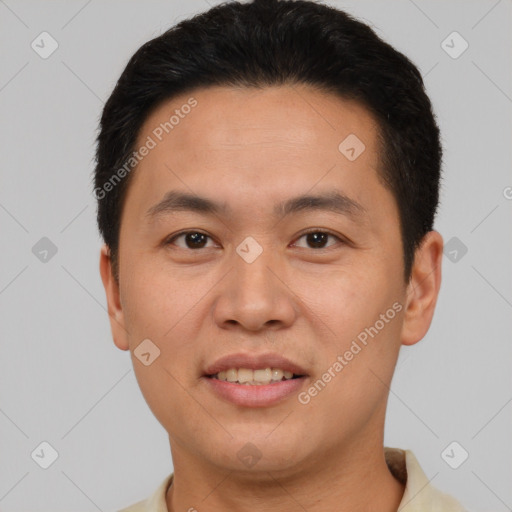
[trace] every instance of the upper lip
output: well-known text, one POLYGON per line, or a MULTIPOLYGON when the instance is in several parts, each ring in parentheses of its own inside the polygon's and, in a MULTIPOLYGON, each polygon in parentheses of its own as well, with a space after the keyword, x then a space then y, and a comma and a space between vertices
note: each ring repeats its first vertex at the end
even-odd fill
POLYGON ((297 375, 307 375, 306 371, 301 366, 278 354, 272 353, 258 354, 238 353, 225 356, 218 359, 205 369, 205 375, 214 375, 220 372, 235 368, 259 369, 268 368, 276 368, 289 371, 297 375))

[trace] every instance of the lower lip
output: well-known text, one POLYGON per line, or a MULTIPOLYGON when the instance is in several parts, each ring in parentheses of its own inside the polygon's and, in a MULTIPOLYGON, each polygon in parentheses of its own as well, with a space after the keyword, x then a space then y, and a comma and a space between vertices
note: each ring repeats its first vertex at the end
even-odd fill
POLYGON ((202 377, 214 392, 221 398, 237 405, 247 407, 267 407, 276 404, 289 397, 297 393, 304 384, 307 377, 302 377, 276 382, 266 385, 247 385, 239 384, 208 377, 202 377))

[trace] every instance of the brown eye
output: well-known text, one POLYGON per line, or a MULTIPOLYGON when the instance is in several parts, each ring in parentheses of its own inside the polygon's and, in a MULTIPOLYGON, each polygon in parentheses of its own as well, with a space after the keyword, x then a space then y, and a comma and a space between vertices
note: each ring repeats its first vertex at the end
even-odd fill
POLYGON ((168 240, 165 244, 173 244, 185 249, 201 249, 205 247, 207 241, 210 237, 204 233, 192 231, 187 231, 189 232, 184 232, 177 235, 168 240), (175 243, 176 241, 182 239, 185 245, 175 243))
POLYGON ((334 244, 327 245, 329 237, 333 238, 340 242, 343 241, 338 237, 331 233, 323 231, 312 231, 302 235, 298 240, 305 238, 307 244, 305 248, 322 249, 329 247, 334 244))

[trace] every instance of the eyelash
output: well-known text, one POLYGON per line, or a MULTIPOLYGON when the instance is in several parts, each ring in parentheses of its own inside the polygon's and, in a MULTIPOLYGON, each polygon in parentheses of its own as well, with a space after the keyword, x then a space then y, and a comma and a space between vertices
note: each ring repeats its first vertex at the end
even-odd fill
MULTIPOLYGON (((315 228, 310 228, 299 236, 297 240, 309 234, 314 233, 326 234, 336 239, 343 244, 348 244, 348 241, 342 238, 336 234, 328 230, 315 228)), ((186 230, 178 233, 165 240, 164 245, 172 245, 173 242, 181 236, 189 234, 200 234, 212 239, 208 234, 198 230, 186 230)), ((332 246, 316 249, 313 248, 312 250, 317 251, 327 250, 334 246, 332 246)), ((204 248, 194 249, 185 248, 187 250, 198 251, 204 248)))

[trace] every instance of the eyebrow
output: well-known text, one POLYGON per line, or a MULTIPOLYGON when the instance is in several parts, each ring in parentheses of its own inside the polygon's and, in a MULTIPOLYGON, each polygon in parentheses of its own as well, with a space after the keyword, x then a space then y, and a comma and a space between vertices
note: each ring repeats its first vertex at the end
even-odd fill
MULTIPOLYGON (((363 216, 368 211, 360 203, 341 193, 336 190, 316 195, 308 194, 288 199, 275 205, 274 210, 274 215, 283 217, 303 211, 322 210, 332 212, 350 217, 355 220, 363 216)), ((152 220, 163 215, 179 211, 186 211, 215 216, 230 214, 231 210, 226 202, 219 202, 193 194, 177 191, 168 191, 162 200, 148 209, 145 216, 152 220)))

